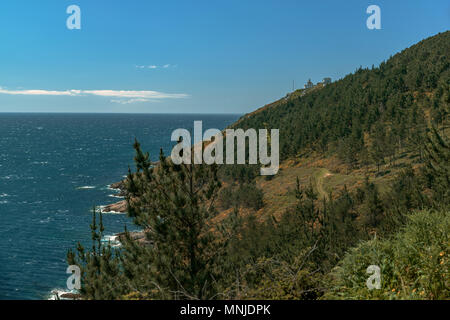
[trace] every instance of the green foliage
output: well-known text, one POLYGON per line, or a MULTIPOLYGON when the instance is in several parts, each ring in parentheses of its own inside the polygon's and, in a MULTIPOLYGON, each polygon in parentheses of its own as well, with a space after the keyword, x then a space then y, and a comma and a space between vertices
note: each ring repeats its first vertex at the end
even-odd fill
POLYGON ((370 159, 380 168, 386 157, 390 157, 392 162, 399 149, 408 147, 412 151, 420 153, 426 126, 425 111, 431 109, 434 123, 442 124, 448 121, 449 93, 450 63, 448 53, 450 49, 450 30, 426 39, 394 56, 386 62, 381 63, 378 68, 366 69, 359 69, 354 73, 319 90, 314 90, 304 95, 284 101, 280 101, 276 107, 266 108, 252 114, 243 116, 235 125, 244 128, 280 128, 280 154, 283 159, 294 157, 311 149, 322 152, 329 147, 333 151, 337 151, 340 158, 353 167, 357 165, 361 152, 365 152, 363 141, 364 132, 370 136, 365 147, 370 147, 370 159))
MULTIPOLYGON (((254 165, 244 164, 246 165, 225 165, 221 166, 219 173, 220 178, 225 181, 232 183, 249 183, 253 182, 255 178, 259 175, 260 166, 254 165)), ((246 160, 249 157, 247 156, 246 160)))
MULTIPOLYGON (((82 292, 85 298, 105 299, 118 298, 133 292, 133 296, 161 299, 194 299, 209 298, 216 294, 213 265, 221 251, 222 245, 211 219, 216 213, 214 206, 220 184, 217 178, 217 167, 198 165, 175 165, 160 152, 160 166, 153 168, 150 162, 148 153, 143 154, 137 141, 134 146, 136 150, 135 160, 137 171, 133 173, 130 171, 127 180, 127 195, 128 213, 134 220, 135 224, 143 228, 146 238, 146 245, 133 240, 127 231, 122 241, 123 247, 118 258, 104 253, 99 254, 95 246, 90 253, 80 252, 78 264, 85 266, 86 271, 83 279, 86 284, 82 292), (99 260, 108 261, 120 274, 105 272, 99 260), (106 294, 103 288, 120 281, 115 290, 106 294)), ((94 241, 98 241, 101 235, 96 234, 95 219, 92 228, 94 241)))
POLYGON ((237 208, 241 207, 246 208, 250 208, 254 210, 258 210, 263 207, 263 192, 253 183, 243 183, 236 186, 232 185, 222 188, 219 197, 222 207, 222 209, 228 209, 232 207, 237 208))
POLYGON ((434 200, 438 203, 449 205, 450 203, 450 147, 448 141, 445 141, 443 137, 441 137, 436 129, 433 127, 427 136, 427 143, 425 144, 426 158, 424 170, 424 175, 428 185, 433 190, 434 200))
POLYGON ((116 249, 100 244, 104 230, 100 213, 98 221, 94 210, 91 228, 93 245, 89 251, 78 245, 76 252, 68 251, 68 263, 80 265, 82 272, 82 299, 317 299, 322 297, 333 299, 448 299, 449 161, 449 148, 445 129, 448 122, 450 64, 448 59, 450 31, 425 40, 371 69, 360 69, 344 78, 319 90, 313 90, 241 119, 238 123, 241 128, 280 128, 280 154, 285 160, 313 150, 337 152, 338 157, 352 169, 372 163, 377 166, 377 176, 385 175, 384 164, 394 165, 401 155, 412 154, 415 164, 425 162, 423 170, 419 170, 407 163, 401 172, 381 189, 369 175, 362 186, 350 193, 346 188, 336 195, 317 194, 312 184, 301 186, 298 179, 294 192, 297 200, 296 205, 277 218, 264 219, 254 212, 264 207, 264 192, 254 183, 260 169, 258 165, 175 165, 161 153, 159 166, 154 167, 136 141, 135 172, 129 171, 126 186, 128 213, 145 234, 143 241, 138 241, 126 230, 121 238, 122 248, 116 249), (381 266, 382 286, 380 290, 368 290, 366 268, 373 264, 381 266), (229 216, 217 218, 216 202, 220 209, 234 209, 229 216), (246 217, 239 215, 239 207, 253 210, 246 217), (427 130, 428 122, 440 128, 436 129, 427 130))
POLYGON ((320 282, 321 277, 334 266, 338 258, 351 245, 355 243, 358 235, 355 231, 356 225, 353 209, 353 201, 348 193, 344 192, 337 200, 328 201, 324 200, 323 205, 317 205, 317 195, 311 185, 302 188, 298 182, 295 192, 298 200, 296 208, 287 212, 277 221, 275 218, 260 222, 256 220, 254 215, 249 216, 236 226, 238 236, 230 240, 225 261, 222 264, 223 269, 222 273, 230 275, 224 279, 224 285, 227 298, 253 299, 257 298, 272 299, 315 299, 323 294, 320 282))
POLYGON ((383 219, 383 214, 384 210, 381 198, 378 190, 376 186, 372 183, 370 183, 367 178, 363 189, 364 197, 362 202, 360 211, 362 212, 361 221, 363 226, 370 231, 378 227, 383 219))
POLYGON ((79 265, 81 273, 81 286, 80 293, 83 298, 88 299, 112 299, 116 298, 115 292, 120 291, 121 277, 121 271, 117 262, 120 258, 120 253, 114 251, 110 245, 102 245, 101 241, 104 229, 102 221, 102 214, 99 212, 99 223, 97 224, 96 219, 97 215, 95 206, 92 211, 93 221, 90 226, 91 230, 92 250, 86 251, 79 242, 76 251, 69 250, 67 254, 67 260, 69 265, 79 265))
POLYGON ((266 299, 285 300, 298 299, 302 300, 315 299, 319 288, 319 277, 315 276, 318 270, 314 271, 311 264, 308 259, 312 249, 306 253, 300 252, 298 257, 295 257, 292 263, 283 260, 279 261, 273 258, 259 258, 255 264, 246 266, 242 275, 243 283, 238 283, 235 289, 234 298, 243 299, 266 299))
POLYGON ((382 240, 376 239, 364 242, 349 252, 332 272, 330 276, 331 281, 328 291, 323 298, 330 299, 449 299, 449 248, 450 211, 448 209, 439 211, 421 211, 410 215, 405 227, 391 239, 382 240), (378 265, 381 270, 381 289, 375 289, 369 290, 366 285, 366 281, 370 275, 366 273, 366 268, 370 265, 378 265))
POLYGON ((153 287, 157 287, 159 291, 154 298, 208 298, 215 294, 214 283, 214 275, 211 267, 220 252, 220 245, 213 230, 214 226, 211 219, 217 213, 214 206, 220 185, 217 175, 217 167, 202 165, 175 165, 160 152, 160 165, 156 168, 152 168, 147 155, 143 155, 137 142, 135 146, 137 156, 135 157, 137 172, 128 174, 127 188, 129 193, 127 201, 129 215, 134 218, 135 223, 144 229, 148 240, 152 245, 151 249, 145 252, 149 259, 148 267, 142 266, 138 269, 131 267, 126 271, 141 278, 144 273, 150 286, 150 282, 154 283, 153 287))

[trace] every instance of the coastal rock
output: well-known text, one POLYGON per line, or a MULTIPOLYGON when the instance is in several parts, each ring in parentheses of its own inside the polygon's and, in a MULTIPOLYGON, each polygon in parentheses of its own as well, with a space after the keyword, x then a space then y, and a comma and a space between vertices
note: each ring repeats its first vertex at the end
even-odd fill
POLYGON ((59 298, 62 299, 72 300, 76 300, 81 298, 81 295, 76 293, 72 293, 68 292, 69 293, 63 293, 59 295, 59 298))
POLYGON ((115 183, 113 183, 109 186, 112 190, 113 189, 119 190, 118 196, 126 197, 127 194, 125 180, 120 181, 115 183))
POLYGON ((102 209, 103 214, 104 213, 126 213, 127 211, 127 204, 126 200, 123 200, 121 201, 113 204, 107 205, 102 209))
MULTIPOLYGON (((133 232, 129 232, 129 234, 130 238, 142 245, 151 245, 151 243, 147 238, 144 231, 135 231, 133 232)), ((116 234, 121 242, 125 239, 125 233, 123 232, 121 233, 116 234)))
POLYGON ((124 180, 117 182, 110 185, 110 188, 115 189, 124 189, 125 185, 125 180, 124 180))

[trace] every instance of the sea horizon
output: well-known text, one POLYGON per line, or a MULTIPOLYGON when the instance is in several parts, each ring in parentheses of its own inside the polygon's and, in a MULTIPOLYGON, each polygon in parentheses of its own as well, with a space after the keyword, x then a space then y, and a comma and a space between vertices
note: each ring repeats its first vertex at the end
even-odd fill
MULTIPOLYGON (((132 145, 136 136, 145 151, 149 151, 152 160, 158 160, 160 147, 168 155, 172 146, 171 131, 180 127, 189 129, 195 120, 202 120, 206 127, 223 129, 238 119, 237 115, 124 114, 82 113, 10 113, 6 116, 0 115, 0 232, 4 238, 0 245, 0 299, 48 299, 52 290, 65 290, 67 277, 66 251, 75 248, 78 241, 90 247, 90 225, 92 218, 92 206, 99 207, 117 202, 116 191, 110 189, 109 185, 123 179, 129 167, 133 168, 134 151, 132 145)), ((105 213, 103 217, 106 229, 104 236, 109 237, 124 230, 126 224, 129 230, 137 229, 125 214, 105 213)))
POLYGON ((72 114, 77 115, 82 114, 91 115, 89 114, 100 115, 114 115, 118 114, 129 115, 153 115, 151 114, 160 115, 243 115, 246 113, 222 113, 214 112, 208 113, 198 112, 168 113, 148 112, 150 113, 138 112, 44 112, 26 112, 28 111, 22 112, 4 112, 3 110, 0 114, 68 114, 68 115, 72 114))

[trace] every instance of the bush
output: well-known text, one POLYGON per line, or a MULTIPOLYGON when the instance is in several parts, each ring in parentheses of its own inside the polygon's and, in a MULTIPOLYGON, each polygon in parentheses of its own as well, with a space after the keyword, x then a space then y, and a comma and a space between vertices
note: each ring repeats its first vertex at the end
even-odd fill
POLYGON ((376 239, 364 242, 346 254, 343 260, 332 271, 328 277, 331 282, 330 287, 324 298, 329 299, 446 299, 450 298, 449 289, 448 271, 449 263, 448 258, 450 217, 448 209, 440 211, 421 211, 411 214, 404 229, 395 235, 392 239, 380 240, 376 239), (378 265, 381 270, 381 288, 369 290, 366 286, 366 282, 370 275, 365 271, 369 265, 378 265))
POLYGON ((260 258, 252 265, 247 265, 245 272, 241 275, 243 279, 239 289, 239 293, 236 298, 241 299, 286 300, 307 300, 316 299, 318 294, 319 277, 312 269, 312 265, 308 260, 308 253, 306 249, 297 257, 295 257, 293 262, 281 261, 271 258, 260 258))
POLYGON ((222 207, 222 209, 228 209, 232 207, 237 207, 250 208, 256 210, 258 210, 263 207, 263 193, 253 182, 248 184, 241 184, 237 187, 232 185, 225 187, 221 190, 219 199, 222 207))

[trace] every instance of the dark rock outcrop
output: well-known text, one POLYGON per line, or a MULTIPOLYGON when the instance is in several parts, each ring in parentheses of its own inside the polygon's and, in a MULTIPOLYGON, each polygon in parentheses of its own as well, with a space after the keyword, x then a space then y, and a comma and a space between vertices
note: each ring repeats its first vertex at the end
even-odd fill
MULTIPOLYGON (((147 238, 144 231, 136 231, 134 232, 129 232, 129 235, 132 240, 136 241, 140 244, 145 245, 151 245, 151 243, 147 238)), ((118 237, 120 242, 124 241, 125 237, 125 233, 123 232, 121 233, 116 234, 118 237)))
POLYGON ((68 293, 63 293, 59 295, 59 298, 62 299, 72 300, 76 300, 81 298, 81 296, 80 294, 67 292, 68 293))
POLYGON ((119 190, 118 196, 126 197, 127 193, 126 189, 125 180, 123 180, 112 184, 109 186, 111 189, 115 189, 119 190))

